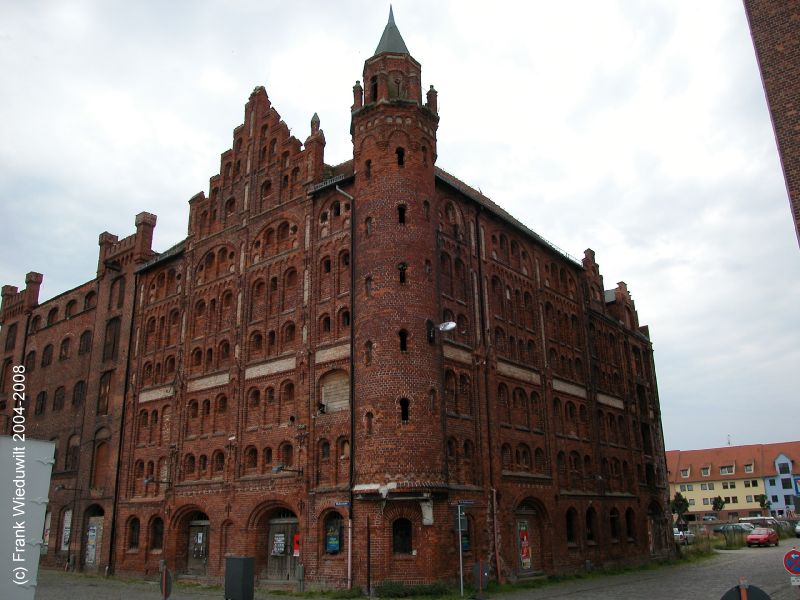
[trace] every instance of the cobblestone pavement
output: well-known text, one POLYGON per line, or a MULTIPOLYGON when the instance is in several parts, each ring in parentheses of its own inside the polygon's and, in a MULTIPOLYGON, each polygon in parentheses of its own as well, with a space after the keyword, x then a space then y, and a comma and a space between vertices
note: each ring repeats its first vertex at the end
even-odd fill
MULTIPOLYGON (((724 593, 738 583, 740 575, 770 595, 773 600, 800 600, 800 589, 789 586, 789 577, 783 568, 782 557, 791 546, 791 540, 784 540, 780 547, 744 549, 735 551, 721 552, 714 558, 696 563, 664 567, 657 569, 567 582, 532 590, 524 590, 494 595, 499 600, 591 599, 596 600, 719 600, 724 593)), ((136 580, 124 580, 44 570, 40 572, 36 600, 157 600, 161 598, 157 583, 136 580)), ((171 598, 178 600, 211 598, 224 599, 222 588, 176 587, 171 598)), ((255 597, 260 600, 280 600, 281 596, 258 589, 255 597)))

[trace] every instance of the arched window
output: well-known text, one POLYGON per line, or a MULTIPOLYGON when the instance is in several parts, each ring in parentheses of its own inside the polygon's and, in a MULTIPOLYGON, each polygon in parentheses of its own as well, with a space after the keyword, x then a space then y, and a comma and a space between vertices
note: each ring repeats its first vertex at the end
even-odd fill
POLYGON ((609 524, 610 536, 612 541, 619 541, 619 525, 620 517, 619 512, 616 508, 612 508, 609 515, 609 524))
POLYGON ((590 507, 586 513, 586 541, 592 543, 596 543, 597 538, 596 521, 596 513, 594 508, 590 507))
POLYGON ((81 355, 89 352, 91 348, 92 336, 91 330, 87 330, 82 333, 80 337, 79 342, 78 354, 81 355))
POLYGON ((128 522, 127 549, 130 550, 138 550, 139 546, 140 530, 140 523, 138 518, 134 517, 128 522))
POLYGON ((330 443, 326 440, 322 439, 319 444, 319 457, 321 461, 327 461, 330 457, 330 443))
POLYGON ((72 401, 72 405, 75 407, 81 406, 84 401, 86 396, 86 385, 85 381, 81 380, 76 383, 73 389, 72 401))
POLYGON ((53 400, 53 411, 59 411, 63 409, 65 394, 65 387, 58 387, 55 392, 53 400))
POLYGON ((629 541, 633 541, 635 538, 635 517, 634 512, 632 508, 628 508, 625 513, 626 527, 626 534, 629 541))
POLYGON ((161 550, 163 547, 163 539, 164 525, 163 521, 160 517, 156 517, 150 522, 149 543, 149 550, 161 550))
POLYGON ((576 530, 577 532, 577 517, 578 519, 577 511, 572 507, 568 509, 566 516, 566 535, 568 544, 577 544, 576 530))
POLYGON ((53 345, 49 344, 45 346, 45 347, 42 353, 41 366, 44 367, 48 366, 52 363, 53 351, 53 345))
POLYGON ((113 372, 110 371, 103 374, 100 380, 98 393, 97 412, 98 415, 103 415, 108 413, 109 398, 111 385, 111 380, 113 372))
POLYGON ((326 517, 324 522, 325 536, 325 554, 338 554, 342 549, 342 518, 339 513, 333 512, 326 517))
POLYGON ((77 470, 79 462, 80 452, 80 439, 78 435, 74 435, 69 438, 65 462, 65 470, 71 471, 73 470, 77 470))
POLYGON ((195 472, 195 459, 194 455, 188 454, 185 460, 185 466, 184 471, 186 475, 193 475, 195 472))
POLYGON ((117 350, 119 342, 120 328, 120 318, 115 318, 108 321, 106 326, 104 346, 103 347, 103 360, 116 360, 117 356, 117 350))
POLYGON ((406 398, 401 398, 399 402, 400 409, 401 423, 408 423, 410 414, 409 404, 409 400, 406 398))
POLYGON ((9 325, 7 331, 7 335, 5 343, 5 351, 9 351, 13 350, 16 344, 17 328, 17 323, 12 323, 14 324, 9 325))
POLYGON ((397 162, 398 166, 403 167, 405 162, 405 151, 402 147, 398 147, 395 151, 397 159, 397 162))
POLYGON ((224 452, 220 451, 214 452, 213 461, 213 472, 221 474, 224 469, 225 459, 224 452))
POLYGON ((402 518, 398 518, 392 524, 392 545, 393 553, 400 554, 412 554, 412 524, 408 519, 402 518))

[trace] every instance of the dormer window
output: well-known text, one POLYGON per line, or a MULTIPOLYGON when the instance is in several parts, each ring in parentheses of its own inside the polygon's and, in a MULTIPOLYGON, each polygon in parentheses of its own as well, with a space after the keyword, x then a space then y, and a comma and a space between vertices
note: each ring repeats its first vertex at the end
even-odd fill
POLYGON ((680 474, 682 478, 688 478, 690 473, 690 469, 686 468, 687 469, 682 469, 680 470, 680 474))
POLYGON ((710 467, 702 467, 701 470, 701 474, 703 477, 707 477, 710 476, 710 467))
POLYGON ((725 475, 734 474, 734 466, 732 465, 727 465, 725 466, 721 466, 720 469, 720 473, 721 475, 725 475))
POLYGON ((744 465, 744 472, 747 473, 753 473, 754 469, 754 467, 753 463, 749 463, 744 465))

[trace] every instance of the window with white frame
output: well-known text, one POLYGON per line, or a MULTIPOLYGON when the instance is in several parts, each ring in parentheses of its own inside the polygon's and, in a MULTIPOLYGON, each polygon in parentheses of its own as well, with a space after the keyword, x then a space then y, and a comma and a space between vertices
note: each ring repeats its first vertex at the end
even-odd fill
POLYGON ((681 469, 680 472, 681 477, 686 478, 688 478, 690 473, 690 471, 687 467, 686 469, 681 469))
POLYGON ((701 475, 705 477, 711 476, 710 475, 710 467, 702 467, 701 470, 701 475))
POLYGON ((754 471, 754 467, 753 463, 749 463, 749 464, 744 465, 744 472, 747 473, 751 473, 754 471))
POLYGON ((729 474, 733 474, 734 472, 734 467, 735 466, 731 465, 720 466, 720 474, 722 475, 729 474))

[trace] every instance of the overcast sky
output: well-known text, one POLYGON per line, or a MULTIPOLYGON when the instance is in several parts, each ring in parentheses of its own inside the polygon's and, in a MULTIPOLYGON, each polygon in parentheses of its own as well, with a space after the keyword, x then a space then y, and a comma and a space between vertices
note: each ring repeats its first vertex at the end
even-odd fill
MULTIPOLYGON (((402 0, 393 3, 396 22, 412 55, 422 64, 423 90, 433 83, 439 92, 438 165, 477 188, 537 232, 577 258, 593 247, 608 289, 624 279, 634 297, 641 323, 651 326, 667 449, 692 449, 737 444, 798 440, 798 390, 800 386, 800 254, 745 14, 739 0, 709 1, 438 2, 402 0)), ((145 210, 159 215, 154 247, 162 251, 186 236, 189 197, 207 186, 243 117, 243 107, 254 86, 264 85, 274 106, 300 141, 308 137, 311 114, 318 112, 327 141, 326 162, 334 165, 353 156, 348 124, 353 85, 375 49, 387 20, 388 4, 354 0, 343 2, 190 2, 3 2, 0 6, 0 284, 23 286, 26 271, 44 272, 43 301, 95 276, 98 234, 106 230, 122 237, 134 232, 134 215, 145 210)))

